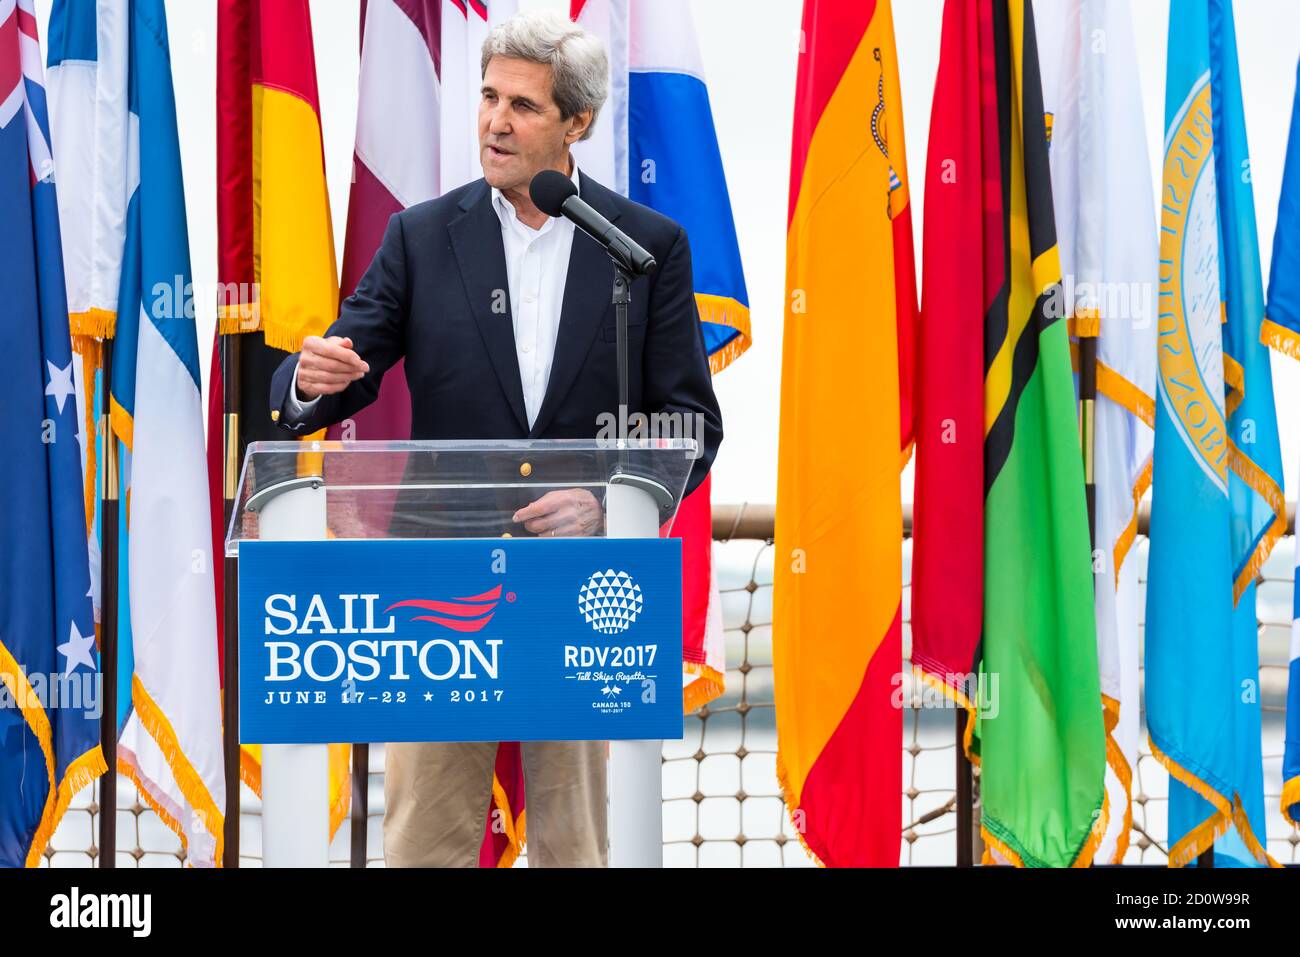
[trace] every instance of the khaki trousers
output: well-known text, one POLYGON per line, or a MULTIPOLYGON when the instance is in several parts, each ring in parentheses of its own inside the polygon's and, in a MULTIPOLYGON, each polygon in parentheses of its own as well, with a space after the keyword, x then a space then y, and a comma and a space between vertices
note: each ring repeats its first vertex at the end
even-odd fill
MULTIPOLYGON (((477 867, 491 796, 497 744, 492 742, 464 743, 388 743, 385 749, 385 779, 384 852, 387 867, 477 867)), ((525 782, 528 867, 607 867, 606 741, 591 742, 522 742, 521 753, 525 782)))

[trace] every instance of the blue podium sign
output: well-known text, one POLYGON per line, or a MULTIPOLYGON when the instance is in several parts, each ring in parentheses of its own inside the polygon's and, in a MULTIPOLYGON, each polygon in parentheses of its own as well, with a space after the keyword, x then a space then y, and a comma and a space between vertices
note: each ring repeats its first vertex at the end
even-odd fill
POLYGON ((585 539, 575 538, 274 542, 244 541, 239 558, 240 741, 247 743, 676 739, 683 735, 680 541, 673 539, 585 539))

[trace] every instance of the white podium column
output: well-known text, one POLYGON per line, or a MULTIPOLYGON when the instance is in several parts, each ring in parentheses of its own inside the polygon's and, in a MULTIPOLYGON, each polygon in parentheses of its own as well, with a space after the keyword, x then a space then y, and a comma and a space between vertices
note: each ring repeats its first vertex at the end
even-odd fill
MULTIPOLYGON (((662 740, 610 741, 608 772, 610 863, 613 867, 661 868, 663 864, 662 791, 662 740)), ((655 538, 659 536, 660 514, 658 501, 650 491, 633 483, 611 482, 606 497, 606 535, 611 538, 655 538)))
MULTIPOLYGON (((329 867, 329 785, 328 746, 315 744, 268 744, 262 746, 262 850, 264 867, 329 867)), ((285 488, 261 505, 259 517, 259 536, 261 540, 303 541, 322 540, 326 537, 326 490, 321 484, 285 488)))

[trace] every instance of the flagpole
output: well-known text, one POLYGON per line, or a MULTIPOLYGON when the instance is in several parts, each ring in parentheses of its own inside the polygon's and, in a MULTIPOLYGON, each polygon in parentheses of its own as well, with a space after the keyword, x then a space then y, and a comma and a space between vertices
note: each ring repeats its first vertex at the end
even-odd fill
POLYGON ((117 707, 116 696, 117 685, 118 561, 118 455, 108 410, 110 400, 113 339, 106 337, 102 341, 101 391, 103 410, 99 418, 99 433, 103 438, 103 461, 100 483, 100 515, 102 534, 100 571, 101 619, 100 666, 102 686, 101 747, 108 771, 99 779, 99 825, 97 862, 100 868, 116 868, 117 707))
POLYGON ((1083 456, 1086 503, 1088 519, 1090 547, 1096 550, 1096 495, 1095 472, 1095 416, 1097 369, 1097 336, 1080 334, 1078 338, 1079 352, 1079 416, 1080 438, 1083 456))
POLYGON ((956 866, 961 867, 972 867, 974 862, 973 791, 973 776, 972 765, 965 753, 964 746, 968 714, 964 707, 959 707, 955 709, 956 715, 956 782, 955 795, 957 819, 957 835, 956 866))
MULTIPOLYGON (((1096 438, 1095 419, 1097 366, 1097 335, 1080 333, 1078 337, 1079 355, 1079 427, 1084 469, 1085 495, 1089 529, 1088 540, 1092 554, 1089 560, 1095 570, 1095 557, 1097 546, 1096 483, 1095 476, 1096 438)), ((1096 571, 1093 577, 1095 589, 1096 571)))
MULTIPOLYGON (((239 867, 240 841, 240 781, 241 751, 239 739, 238 580, 237 558, 222 556, 224 568, 223 611, 223 744, 226 797, 223 844, 223 868, 239 867)), ((223 384, 223 454, 223 514, 225 527, 229 528, 238 490, 239 470, 243 449, 239 430, 241 381, 239 334, 219 335, 223 384)))

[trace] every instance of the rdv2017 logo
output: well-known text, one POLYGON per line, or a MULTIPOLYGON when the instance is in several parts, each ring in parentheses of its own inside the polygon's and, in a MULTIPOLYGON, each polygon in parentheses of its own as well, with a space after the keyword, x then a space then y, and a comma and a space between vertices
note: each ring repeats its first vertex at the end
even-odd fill
POLYGON ((586 621, 596 632, 612 635, 626 631, 636 620, 641 612, 643 604, 643 595, 640 587, 628 572, 610 569, 594 572, 579 590, 578 605, 586 621))

